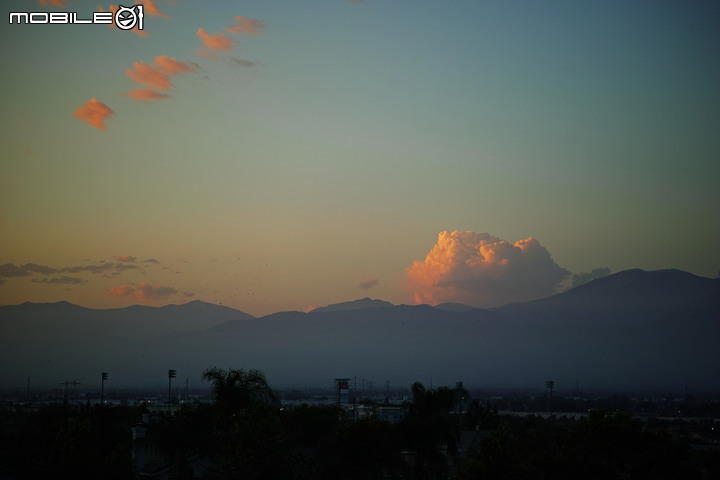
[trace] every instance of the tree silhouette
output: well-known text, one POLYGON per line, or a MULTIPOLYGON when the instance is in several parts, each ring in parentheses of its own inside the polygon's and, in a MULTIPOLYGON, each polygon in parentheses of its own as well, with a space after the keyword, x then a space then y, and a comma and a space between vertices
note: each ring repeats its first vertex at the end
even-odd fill
POLYGON ((400 426, 406 447, 416 455, 416 467, 414 473, 415 478, 430 479, 444 477, 446 469, 446 454, 454 455, 456 440, 456 423, 450 414, 455 400, 455 391, 446 387, 442 387, 428 391, 421 382, 415 382, 412 386, 413 401, 409 408, 407 415, 400 426))
POLYGON ((230 415, 248 407, 257 401, 272 403, 276 396, 268 384, 262 371, 255 369, 244 370, 231 368, 227 370, 214 366, 205 370, 202 375, 202 380, 212 382, 211 390, 216 404, 223 413, 230 415))

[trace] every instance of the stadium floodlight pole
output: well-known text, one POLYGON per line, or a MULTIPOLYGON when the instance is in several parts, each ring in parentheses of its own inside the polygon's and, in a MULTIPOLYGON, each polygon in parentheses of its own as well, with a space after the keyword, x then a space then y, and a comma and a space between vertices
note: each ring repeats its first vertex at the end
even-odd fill
POLYGON ((101 405, 104 405, 104 383, 108 378, 108 373, 106 372, 102 372, 101 375, 101 405))
POLYGON ((545 384, 546 388, 550 390, 550 406, 549 411, 550 409, 550 413, 552 416, 552 398, 553 390, 555 382, 552 380, 550 380, 545 382, 545 384))
POLYGON ((169 369, 168 372, 169 385, 168 390, 168 412, 170 412, 171 396, 171 380, 176 377, 176 370, 172 369, 169 369))

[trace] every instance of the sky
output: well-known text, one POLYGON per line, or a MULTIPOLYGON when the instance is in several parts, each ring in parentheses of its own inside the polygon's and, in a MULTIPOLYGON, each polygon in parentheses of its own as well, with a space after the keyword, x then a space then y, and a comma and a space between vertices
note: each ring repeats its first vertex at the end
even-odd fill
POLYGON ((486 307, 545 296, 594 277, 631 268, 652 270, 674 268, 713 278, 720 272, 720 6, 707 1, 486 1, 366 0, 144 1, 144 30, 125 31, 110 25, 60 24, 9 24, 9 12, 75 12, 81 20, 118 8, 92 0, 4 1, 5 19, 0 24, 0 304, 67 301, 92 308, 175 304, 198 300, 229 306, 254 315, 310 308, 369 296, 399 304, 457 302, 486 307))

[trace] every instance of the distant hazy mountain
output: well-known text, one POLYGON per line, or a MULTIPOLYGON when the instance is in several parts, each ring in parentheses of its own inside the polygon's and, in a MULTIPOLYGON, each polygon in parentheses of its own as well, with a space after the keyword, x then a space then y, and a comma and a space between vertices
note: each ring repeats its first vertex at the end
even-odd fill
MULTIPOLYGON (((51 383, 69 378, 87 376, 99 368, 107 369, 113 367, 120 370, 139 343, 144 340, 173 332, 186 332, 205 329, 226 321, 252 319, 251 315, 229 308, 197 301, 182 305, 171 305, 160 307, 133 306, 115 309, 90 309, 64 302, 40 304, 28 303, 12 306, 0 306, 0 388, 15 384, 18 378, 30 376, 38 381, 51 383)), ((150 369, 152 365, 144 365, 133 374, 142 375, 145 367, 150 369)))
POLYGON ((143 339, 180 331, 204 330, 217 324, 233 320, 241 320, 255 317, 238 310, 199 301, 193 301, 183 305, 169 305, 161 307, 153 307, 136 305, 118 309, 90 309, 64 302, 37 304, 30 302, 14 306, 0 306, 0 332, 15 338, 27 336, 31 339, 40 336, 48 336, 65 338, 82 337, 95 335, 114 336, 129 339, 143 339))
POLYGON ((310 313, 283 312, 257 318, 229 308, 195 302, 179 306, 92 310, 65 303, 0 307, 0 386, 24 386, 29 375, 38 383, 52 384, 68 378, 93 384, 101 371, 109 371, 115 386, 163 384, 168 368, 178 369, 178 376, 198 385, 202 370, 212 365, 263 369, 272 385, 330 385, 335 377, 356 377, 375 382, 410 385, 415 380, 449 385, 460 379, 470 385, 544 385, 544 380, 555 379, 557 388, 574 388, 577 380, 582 388, 627 388, 638 389, 688 385, 692 388, 719 388, 720 371, 720 281, 671 270, 651 272, 631 270, 601 278, 550 298, 488 310, 476 309, 457 304, 405 306, 368 298, 317 309, 310 313))
POLYGON ((646 271, 635 269, 620 272, 592 281, 557 295, 542 299, 521 303, 510 304, 493 310, 518 323, 548 322, 553 323, 574 323, 631 321, 635 322, 654 321, 660 316, 681 308, 697 300, 720 290, 720 279, 710 279, 677 270, 646 271))
POLYGON ((374 308, 382 308, 393 307, 393 304, 385 301, 365 297, 365 298, 352 301, 344 302, 314 309, 311 313, 338 311, 343 311, 363 309, 374 308))
POLYGON ((439 304, 435 305, 434 304, 434 308, 441 310, 448 311, 461 312, 465 312, 477 309, 477 307, 473 307, 459 303, 447 302, 439 304))

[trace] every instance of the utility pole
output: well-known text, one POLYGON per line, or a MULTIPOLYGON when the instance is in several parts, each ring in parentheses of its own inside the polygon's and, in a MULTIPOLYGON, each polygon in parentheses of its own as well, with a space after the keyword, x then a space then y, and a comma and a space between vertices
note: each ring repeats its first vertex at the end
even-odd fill
POLYGON ((101 375, 101 405, 104 405, 104 383, 108 378, 108 373, 106 372, 102 372, 101 375))
POLYGON ((176 370, 172 369, 169 369, 168 372, 169 385, 168 388, 168 413, 170 412, 171 396, 171 382, 172 378, 176 378, 176 370))
POLYGON ((549 408, 551 416, 552 414, 552 398, 553 390, 555 382, 552 380, 550 380, 545 382, 545 384, 546 388, 550 390, 550 406, 549 408))
POLYGON ((62 382, 59 384, 64 385, 65 385, 65 390, 63 398, 63 404, 67 404, 68 402, 68 386, 70 383, 69 381, 65 380, 65 382, 62 382))
POLYGON ((75 392, 76 386, 82 384, 80 383, 75 380, 71 382, 66 380, 65 382, 61 382, 60 384, 65 386, 65 392, 64 396, 63 403, 66 404, 69 402, 68 391, 68 386, 71 385, 73 386, 72 393, 72 400, 74 401, 76 397, 75 392))

